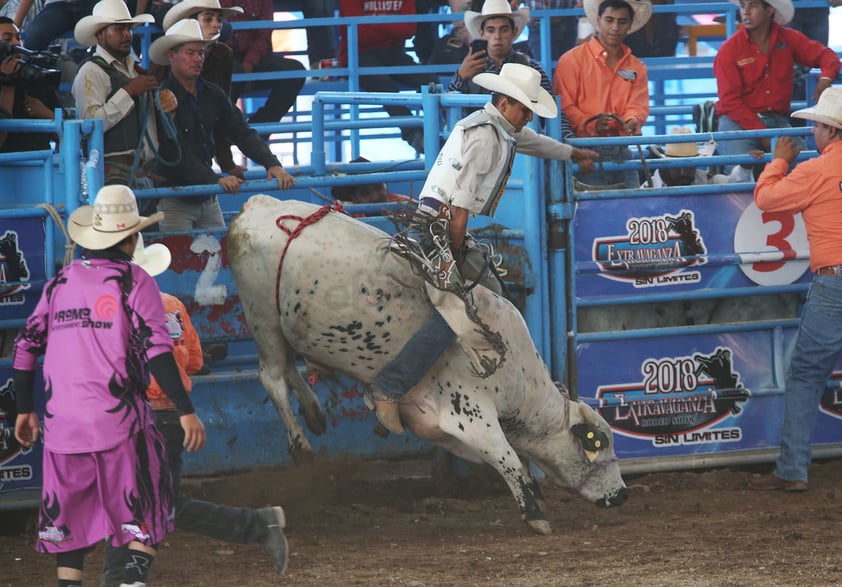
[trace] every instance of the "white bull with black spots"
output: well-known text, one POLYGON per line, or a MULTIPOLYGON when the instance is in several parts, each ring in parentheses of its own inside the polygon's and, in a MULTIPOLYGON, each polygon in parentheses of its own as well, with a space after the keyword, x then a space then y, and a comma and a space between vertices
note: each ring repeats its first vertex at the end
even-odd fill
MULTIPOLYGON (((325 430, 325 418, 319 400, 296 367, 297 357, 322 370, 336 370, 368 384, 427 319, 431 312, 422 279, 413 273, 405 260, 388 251, 388 234, 333 210, 317 220, 319 206, 258 195, 251 198, 228 229, 227 253, 247 321, 259 351, 259 378, 274 403, 287 430, 290 449, 296 461, 312 450, 291 408, 287 391, 292 387, 310 429, 319 434, 325 430), (296 235, 287 247, 288 235, 277 227, 278 222, 296 235)), ((479 286, 473 291, 479 316, 501 335, 508 349, 504 360, 490 376, 480 378, 471 367, 470 357, 456 342, 444 353, 420 383, 405 396, 400 408, 403 424, 417 436, 469 461, 489 463, 505 479, 529 527, 539 534, 549 534, 539 487, 525 463, 534 461, 551 479, 598 506, 620 506, 627 498, 608 425, 593 409, 559 391, 534 345, 522 316, 509 301, 479 286)))

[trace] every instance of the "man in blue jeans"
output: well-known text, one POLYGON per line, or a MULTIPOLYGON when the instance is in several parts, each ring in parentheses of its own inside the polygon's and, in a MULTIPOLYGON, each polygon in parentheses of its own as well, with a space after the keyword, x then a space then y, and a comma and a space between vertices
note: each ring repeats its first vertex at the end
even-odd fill
MULTIPOLYGON (((163 394, 153 378, 146 393, 152 404, 155 425, 164 438, 173 484, 176 529, 226 542, 261 544, 270 555, 278 574, 284 575, 288 560, 288 546, 283 531, 285 520, 283 509, 278 506, 257 509, 227 506, 193 498, 179 494, 184 434, 172 402, 163 394)), ((201 369, 203 360, 200 342, 184 305, 176 297, 161 293, 168 330, 173 341, 173 354, 185 387, 189 391, 192 386, 189 375, 201 369)), ((145 247, 140 237, 132 260, 154 277, 167 269, 172 258, 166 245, 158 243, 145 247)), ((102 587, 116 587, 123 582, 125 548, 109 547, 106 551, 102 587)))
POLYGON ((812 132, 821 156, 799 164, 791 173, 787 173, 801 149, 790 136, 777 139, 773 161, 768 164, 759 178, 755 191, 755 201, 759 209, 770 212, 803 213, 810 250, 810 266, 815 275, 803 308, 794 349, 785 381, 785 407, 781 435, 781 450, 773 474, 751 482, 751 488, 804 492, 808 486, 808 469, 811 458, 810 439, 816 424, 819 403, 826 390, 827 382, 842 351, 842 248, 839 243, 842 232, 842 88, 829 88, 822 94, 816 107, 796 111, 792 117, 815 121, 812 132))

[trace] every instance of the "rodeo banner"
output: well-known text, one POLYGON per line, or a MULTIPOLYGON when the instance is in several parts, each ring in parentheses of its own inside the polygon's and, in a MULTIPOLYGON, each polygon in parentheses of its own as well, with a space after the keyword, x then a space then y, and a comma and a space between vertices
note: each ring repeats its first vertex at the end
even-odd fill
MULTIPOLYGON (((754 204, 751 192, 625 199, 622 203, 606 200, 579 202, 575 219, 574 281, 576 301, 584 306, 594 299, 603 315, 624 317, 624 313, 653 314, 653 325, 646 325, 645 315, 633 328, 671 328, 664 334, 610 334, 625 327, 609 318, 576 346, 579 396, 598 409, 614 430, 616 455, 621 458, 660 456, 778 448, 783 410, 784 375, 795 339, 799 300, 811 278, 806 232, 800 215, 761 212, 754 204), (714 293, 694 298, 688 292, 714 293)), ((822 399, 813 444, 842 442, 842 392, 829 387, 822 399)), ((842 380, 842 364, 833 376, 842 380)))

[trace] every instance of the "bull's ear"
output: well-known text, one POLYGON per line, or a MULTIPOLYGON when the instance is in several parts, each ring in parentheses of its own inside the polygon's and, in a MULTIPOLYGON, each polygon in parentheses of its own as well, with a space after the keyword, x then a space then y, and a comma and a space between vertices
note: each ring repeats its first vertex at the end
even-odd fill
POLYGON ((581 423, 575 425, 571 428, 572 432, 582 443, 583 448, 587 451, 593 452, 607 449, 609 446, 609 436, 589 424, 581 423))

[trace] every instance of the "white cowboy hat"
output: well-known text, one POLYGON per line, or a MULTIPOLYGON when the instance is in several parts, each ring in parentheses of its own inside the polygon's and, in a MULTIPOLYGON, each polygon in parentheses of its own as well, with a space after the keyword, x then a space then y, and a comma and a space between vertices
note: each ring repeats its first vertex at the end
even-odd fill
MULTIPOLYGON (((792 0, 765 0, 765 2, 775 9, 774 21, 783 26, 787 24, 794 18, 795 9, 791 1, 792 0)), ((740 6, 740 0, 729 0, 735 5, 740 6)))
POLYGON ((792 117, 820 122, 837 128, 842 129, 842 87, 831 87, 823 91, 819 98, 818 102, 814 107, 798 110, 792 113, 792 117))
MULTIPOLYGON (((678 158, 683 157, 711 156, 716 147, 716 143, 711 141, 706 142, 700 150, 698 143, 694 141, 692 142, 685 142, 669 143, 662 149, 654 146, 650 148, 656 156, 663 158, 676 157, 678 158)), ((687 127, 676 127, 670 130, 670 135, 690 135, 695 134, 693 130, 687 127)))
POLYGON ((219 0, 183 0, 173 6, 165 15, 162 23, 162 27, 165 32, 178 21, 188 18, 194 18, 200 13, 206 11, 217 11, 222 13, 223 17, 227 18, 244 12, 243 8, 238 6, 222 7, 219 0))
POLYGON ((162 273, 169 267, 172 258, 171 253, 167 246, 161 243, 154 243, 145 247, 142 234, 138 234, 138 239, 132 260, 136 264, 143 268, 150 276, 154 277, 162 273))
POLYGON ((153 42, 150 47, 149 52, 150 57, 153 62, 160 65, 169 65, 167 51, 185 43, 194 42, 200 42, 206 45, 215 41, 215 39, 205 40, 199 22, 194 19, 185 19, 177 22, 168 30, 164 36, 160 37, 153 42))
POLYGON ((508 0, 486 0, 482 7, 482 11, 478 12, 469 10, 465 11, 464 21, 467 31, 475 38, 481 38, 481 33, 482 23, 487 19, 491 17, 507 17, 513 19, 515 32, 514 37, 517 38, 523 30, 529 20, 529 7, 521 7, 513 13, 508 0))
POLYGON ((103 250, 115 245, 131 234, 139 232, 164 218, 163 212, 157 212, 149 217, 140 216, 135 196, 131 189, 123 185, 108 185, 99 190, 92 206, 83 206, 75 210, 68 219, 68 229, 72 240, 89 250, 103 250))
POLYGON ((550 93, 541 87, 541 74, 531 66, 514 63, 505 63, 498 74, 482 72, 476 75, 472 81, 478 85, 495 93, 499 93, 517 100, 539 116, 546 118, 554 118, 557 114, 557 108, 555 100, 550 93))
POLYGON ((133 18, 126 5, 122 0, 102 0, 93 6, 92 14, 84 17, 77 22, 74 29, 75 40, 81 45, 88 46, 93 46, 97 44, 96 33, 100 30, 112 24, 130 24, 137 26, 146 23, 154 23, 154 17, 149 14, 141 14, 133 18))
MULTIPOLYGON (((643 27, 649 20, 653 12, 653 8, 650 0, 624 0, 631 8, 633 12, 633 19, 629 33, 633 33, 643 27)), ((605 0, 584 0, 584 7, 585 13, 589 21, 596 31, 600 30, 598 22, 599 18, 599 6, 605 0)))

